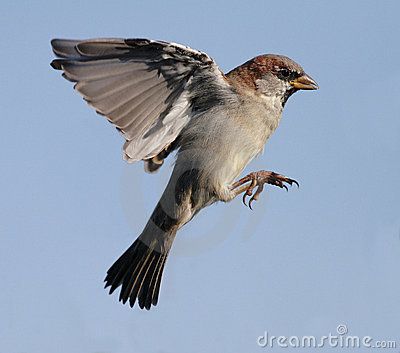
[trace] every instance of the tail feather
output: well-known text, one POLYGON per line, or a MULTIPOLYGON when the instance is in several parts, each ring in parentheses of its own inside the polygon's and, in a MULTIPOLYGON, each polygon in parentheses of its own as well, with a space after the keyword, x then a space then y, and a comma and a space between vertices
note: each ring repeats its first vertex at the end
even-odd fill
MULTIPOLYGON (((153 252, 148 252, 142 256, 142 259, 137 265, 135 264, 130 267, 132 273, 128 281, 123 284, 121 290, 120 297, 120 301, 121 299, 124 305, 129 298, 129 303, 132 308, 134 304, 139 295, 139 291, 143 284, 144 278, 149 268, 149 260, 151 261, 153 256, 151 256, 153 252)), ((139 307, 143 308, 142 306, 139 307)))
POLYGON ((143 307, 147 308, 146 309, 151 307, 152 295, 154 291, 154 285, 152 282, 153 278, 156 277, 156 268, 162 257, 157 258, 159 259, 154 258, 152 259, 147 271, 144 277, 139 293, 139 306, 143 307), (145 292, 145 288, 149 288, 148 293, 143 293, 145 292))
POLYGON ((105 289, 109 286, 111 287, 109 293, 112 294, 122 283, 122 281, 127 271, 130 264, 127 259, 134 258, 134 250, 136 249, 132 246, 126 250, 120 257, 111 267, 107 272, 107 275, 105 279, 106 284, 105 289))
POLYGON ((151 306, 157 304, 163 268, 168 254, 159 252, 152 246, 147 246, 139 237, 108 270, 105 280, 105 288, 110 287, 110 295, 120 286, 122 286, 119 299, 125 304, 129 300, 129 304, 132 308, 137 300, 140 308, 149 310, 151 306))
POLYGON ((159 292, 163 270, 165 263, 167 255, 168 254, 162 255, 155 265, 154 271, 152 276, 151 277, 151 281, 149 285, 151 289, 147 294, 146 298, 146 302, 143 303, 146 308, 150 308, 152 304, 153 306, 157 305, 159 292))
POLYGON ((161 262, 159 267, 156 281, 152 298, 152 303, 154 306, 157 305, 158 301, 159 294, 161 282, 164 266, 165 266, 165 262, 167 255, 164 255, 163 257, 163 261, 161 262))

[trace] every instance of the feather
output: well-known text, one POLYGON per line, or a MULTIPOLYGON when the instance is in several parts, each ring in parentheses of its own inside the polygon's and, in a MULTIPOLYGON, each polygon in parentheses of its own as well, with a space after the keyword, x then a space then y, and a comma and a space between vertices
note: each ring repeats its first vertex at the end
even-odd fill
MULTIPOLYGON (((200 78, 203 85, 214 84, 221 91, 229 88, 224 76, 210 57, 206 54, 178 44, 144 39, 111 39, 74 40, 56 39, 51 41, 54 53, 60 59, 55 59, 52 63, 53 68, 63 71, 63 76, 68 80, 76 83, 74 87, 97 112, 104 116, 120 130, 126 141, 124 145, 124 159, 130 162, 152 158, 157 155, 176 139, 182 130, 190 122, 193 107, 198 101, 203 92, 196 92, 196 86, 192 84, 193 79, 200 78)), ((208 100, 204 97, 202 102, 208 100)))

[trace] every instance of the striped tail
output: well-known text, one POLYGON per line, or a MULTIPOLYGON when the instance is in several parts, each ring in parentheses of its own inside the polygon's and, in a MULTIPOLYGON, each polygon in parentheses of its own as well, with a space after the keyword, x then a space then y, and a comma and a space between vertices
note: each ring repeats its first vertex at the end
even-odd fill
POLYGON ((156 246, 155 242, 152 242, 148 245, 139 237, 120 257, 110 268, 107 272, 105 288, 110 287, 110 295, 122 284, 119 300, 124 304, 129 300, 129 305, 133 307, 137 298, 140 308, 149 310, 152 305, 157 305, 162 275, 164 267, 169 250, 159 252, 160 248, 156 246))

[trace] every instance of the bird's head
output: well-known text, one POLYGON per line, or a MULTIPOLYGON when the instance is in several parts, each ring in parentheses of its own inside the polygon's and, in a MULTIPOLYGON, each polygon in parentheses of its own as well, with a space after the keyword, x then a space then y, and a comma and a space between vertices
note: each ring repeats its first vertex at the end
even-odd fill
POLYGON ((310 76, 306 74, 301 66, 289 58, 285 56, 273 54, 266 54, 255 57, 227 74, 228 79, 235 84, 250 89, 258 94, 280 99, 283 106, 292 94, 299 90, 314 90, 319 88, 316 82, 310 76))

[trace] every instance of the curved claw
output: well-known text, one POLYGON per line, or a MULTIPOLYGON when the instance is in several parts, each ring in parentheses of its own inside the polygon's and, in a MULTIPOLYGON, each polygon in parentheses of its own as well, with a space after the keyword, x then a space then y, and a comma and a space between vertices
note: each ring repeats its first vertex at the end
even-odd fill
POLYGON ((253 201, 257 201, 264 188, 264 184, 260 184, 257 189, 253 196, 252 197, 249 202, 249 206, 251 210, 253 210, 251 206, 251 205, 253 201))
POLYGON ((283 183, 281 187, 286 189, 287 193, 288 191, 288 187, 284 184, 283 183))
POLYGON ((251 203, 253 199, 254 195, 251 199, 250 198, 249 205, 246 204, 246 197, 248 196, 252 196, 254 188, 257 184, 257 180, 255 179, 254 178, 246 191, 245 191, 242 199, 243 203, 251 209, 251 203))
POLYGON ((288 178, 284 181, 291 185, 292 186, 294 184, 298 185, 296 186, 299 187, 299 184, 296 180, 288 178))
POLYGON ((252 205, 253 201, 257 201, 258 199, 258 189, 257 191, 251 198, 249 202, 249 205, 248 205, 251 210, 253 210, 252 205))
POLYGON ((246 203, 246 197, 248 196, 252 196, 253 188, 254 187, 250 185, 250 187, 244 192, 242 200, 245 206, 249 206, 246 203))
POLYGON ((247 195, 248 197, 247 192, 244 192, 242 199, 242 201, 245 206, 247 206, 246 201, 246 199, 247 195))
POLYGON ((248 207, 252 210, 253 210, 252 206, 252 202, 255 200, 254 197, 254 196, 250 199, 248 207))

